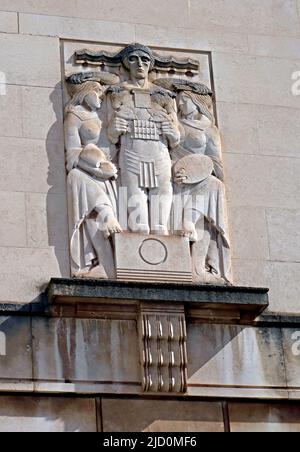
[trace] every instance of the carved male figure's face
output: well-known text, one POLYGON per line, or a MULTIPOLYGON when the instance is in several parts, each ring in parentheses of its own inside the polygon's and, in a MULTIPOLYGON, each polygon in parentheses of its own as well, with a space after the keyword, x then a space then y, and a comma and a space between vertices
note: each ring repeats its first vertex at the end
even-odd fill
POLYGON ((129 70, 131 78, 131 79, 136 80, 145 80, 148 76, 151 64, 150 56, 143 52, 134 52, 130 54, 129 54, 127 58, 127 66, 129 70))

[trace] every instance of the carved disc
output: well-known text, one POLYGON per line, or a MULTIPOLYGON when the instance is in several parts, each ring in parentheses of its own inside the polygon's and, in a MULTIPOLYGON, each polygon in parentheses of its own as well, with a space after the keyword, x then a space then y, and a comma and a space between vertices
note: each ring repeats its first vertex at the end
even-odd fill
POLYGON ((213 170, 213 163, 210 157, 203 155, 198 154, 194 154, 181 158, 174 166, 174 177, 177 173, 182 171, 187 178, 184 184, 193 184, 201 182, 206 179, 212 174, 213 170))
POLYGON ((166 246, 158 239, 154 239, 150 238, 145 240, 144 240, 140 247, 139 252, 140 256, 145 263, 155 266, 163 263, 167 260, 168 252, 166 246))

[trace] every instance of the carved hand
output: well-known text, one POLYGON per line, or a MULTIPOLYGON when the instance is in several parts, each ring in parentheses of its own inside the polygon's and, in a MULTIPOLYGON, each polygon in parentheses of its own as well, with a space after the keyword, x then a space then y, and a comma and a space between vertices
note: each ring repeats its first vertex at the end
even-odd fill
POLYGON ((175 175, 175 182, 179 185, 184 185, 188 180, 188 176, 183 168, 182 170, 177 172, 175 175))
POLYGON ((110 126, 110 136, 116 140, 114 141, 117 141, 121 135, 125 134, 128 130, 128 122, 124 119, 117 117, 115 117, 110 126))
POLYGON ((103 162, 100 167, 93 170, 94 172, 94 176, 98 179, 106 180, 113 179, 117 179, 117 169, 115 165, 110 162, 103 162))
POLYGON ((84 171, 94 178, 102 180, 117 179, 117 169, 115 165, 110 162, 102 162, 99 168, 93 167, 91 166, 81 159, 80 159, 78 164, 78 168, 84 171))
POLYGON ((179 131, 171 121, 166 121, 162 123, 162 131, 163 135, 167 138, 169 142, 171 147, 174 147, 179 144, 180 140, 180 133, 179 131))

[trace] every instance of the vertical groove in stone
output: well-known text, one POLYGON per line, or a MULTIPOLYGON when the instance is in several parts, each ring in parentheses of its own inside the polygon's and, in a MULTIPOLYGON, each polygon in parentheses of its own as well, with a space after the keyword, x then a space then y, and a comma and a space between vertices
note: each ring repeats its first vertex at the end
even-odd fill
POLYGON ((95 402, 96 416, 96 428, 98 433, 102 433, 103 431, 103 424, 102 405, 102 398, 96 398, 95 402))
POLYGON ((222 402, 222 407, 224 423, 224 427, 225 433, 229 433, 231 432, 230 425, 230 418, 229 413, 228 402, 222 402))

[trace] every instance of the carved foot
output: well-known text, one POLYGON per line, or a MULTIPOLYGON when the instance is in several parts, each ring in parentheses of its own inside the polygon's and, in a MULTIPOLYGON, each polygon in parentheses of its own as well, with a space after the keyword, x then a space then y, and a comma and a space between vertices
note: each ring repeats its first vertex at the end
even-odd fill
POLYGON ((148 225, 144 224, 138 224, 134 226, 130 226, 130 231, 137 234, 145 235, 149 235, 150 233, 150 229, 148 225))
POLYGON ((152 231, 151 229, 151 233, 154 235, 168 236, 169 234, 168 228, 165 226, 161 225, 157 225, 155 226, 154 227, 152 231))
POLYGON ((123 232, 123 231, 119 223, 116 218, 110 218, 106 223, 104 229, 104 234, 106 238, 108 238, 115 234, 123 232))
POLYGON ((108 277, 103 268, 98 265, 95 267, 94 267, 87 272, 80 272, 75 275, 76 278, 91 279, 108 279, 108 277))
POLYGON ((212 274, 213 273, 207 272, 202 272, 204 273, 197 274, 194 278, 196 283, 203 284, 218 285, 223 286, 227 285, 227 283, 221 276, 212 274))
POLYGON ((198 235, 194 223, 191 221, 184 220, 183 227, 182 236, 187 237, 188 237, 191 242, 197 242, 198 240, 198 235))

